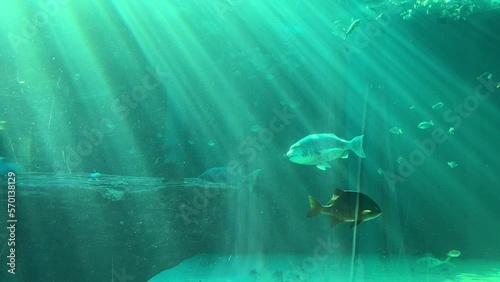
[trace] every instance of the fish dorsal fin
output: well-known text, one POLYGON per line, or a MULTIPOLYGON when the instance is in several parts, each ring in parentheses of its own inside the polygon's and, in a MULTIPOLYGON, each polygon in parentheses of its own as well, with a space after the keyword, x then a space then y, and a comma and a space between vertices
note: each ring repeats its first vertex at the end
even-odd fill
POLYGON ((342 155, 341 156, 342 159, 347 159, 349 155, 348 151, 344 151, 342 155))
POLYGON ((255 185, 255 183, 261 171, 261 169, 257 169, 248 175, 245 180, 247 188, 250 192, 252 192, 255 185))
POLYGON ((333 191, 333 195, 329 202, 324 206, 329 206, 331 207, 337 198, 343 193, 345 192, 337 188, 333 191))
POLYGON ((330 203, 336 200, 338 200, 336 199, 344 193, 344 191, 338 188, 337 187, 334 191, 333 195, 330 201, 330 203))

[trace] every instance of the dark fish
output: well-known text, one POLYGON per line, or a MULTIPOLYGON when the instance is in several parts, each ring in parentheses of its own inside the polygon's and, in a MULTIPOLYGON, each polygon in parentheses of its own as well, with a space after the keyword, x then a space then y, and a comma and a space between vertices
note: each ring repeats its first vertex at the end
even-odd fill
POLYGON ((377 204, 368 196, 362 193, 354 191, 335 189, 332 199, 324 206, 310 196, 309 197, 309 201, 311 209, 307 215, 308 218, 319 214, 325 214, 329 216, 331 227, 334 227, 338 224, 344 222, 352 222, 351 228, 355 225, 359 225, 361 222, 375 218, 381 215, 381 210, 377 204), (359 202, 357 220, 355 215, 356 211, 356 204, 359 197, 359 202))
POLYGON ((246 176, 235 170, 228 167, 215 167, 208 170, 201 174, 198 178, 210 182, 218 183, 222 183, 239 188, 245 188, 252 191, 258 176, 262 169, 258 169, 246 176))

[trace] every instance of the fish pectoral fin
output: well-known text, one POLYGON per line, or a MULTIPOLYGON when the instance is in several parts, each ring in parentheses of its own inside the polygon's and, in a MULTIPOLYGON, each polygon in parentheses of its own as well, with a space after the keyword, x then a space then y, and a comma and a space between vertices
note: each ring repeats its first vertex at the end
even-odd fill
POLYGON ((343 149, 337 148, 331 148, 329 149, 321 150, 320 153, 322 159, 327 160, 333 160, 343 156, 343 155, 345 151, 343 149))
POLYGON ((336 226, 338 224, 342 222, 342 221, 339 220, 333 216, 330 216, 330 224, 332 228, 336 226))
POLYGON ((331 166, 327 163, 324 163, 316 165, 317 168, 324 171, 327 169, 325 168, 331 168, 331 166))

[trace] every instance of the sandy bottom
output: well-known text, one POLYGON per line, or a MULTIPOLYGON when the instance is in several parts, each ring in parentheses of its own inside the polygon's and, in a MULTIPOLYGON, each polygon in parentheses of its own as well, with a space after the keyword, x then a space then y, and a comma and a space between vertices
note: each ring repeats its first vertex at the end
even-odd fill
POLYGON ((226 255, 204 254, 193 257, 176 266, 161 273, 148 281, 153 282, 173 281, 178 282, 199 282, 216 281, 220 282, 249 281, 283 282, 314 281, 339 281, 343 282, 356 281, 393 281, 440 282, 461 281, 500 282, 500 261, 470 260, 460 258, 452 258, 449 264, 443 264, 437 267, 420 266, 415 264, 419 257, 384 257, 372 255, 358 255, 354 261, 354 271, 351 276, 351 257, 343 255, 306 256, 290 255, 226 255))

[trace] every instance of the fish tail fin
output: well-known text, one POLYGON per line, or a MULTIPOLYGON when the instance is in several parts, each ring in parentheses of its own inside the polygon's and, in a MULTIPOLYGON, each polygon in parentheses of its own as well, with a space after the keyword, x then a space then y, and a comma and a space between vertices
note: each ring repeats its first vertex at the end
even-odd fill
POLYGON ((256 181, 259 174, 260 174, 261 170, 262 169, 257 169, 248 175, 247 180, 247 187, 250 192, 252 192, 256 181))
POLYGON ((361 136, 354 137, 350 142, 349 140, 350 148, 356 155, 357 155, 362 158, 365 158, 366 156, 363 149, 363 139, 364 135, 359 135, 361 136))
POLYGON ((308 211, 307 218, 315 216, 321 213, 321 212, 323 208, 321 204, 316 200, 310 196, 309 197, 309 203, 311 207, 311 209, 309 212, 308 211))

